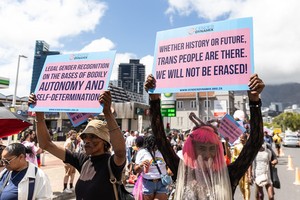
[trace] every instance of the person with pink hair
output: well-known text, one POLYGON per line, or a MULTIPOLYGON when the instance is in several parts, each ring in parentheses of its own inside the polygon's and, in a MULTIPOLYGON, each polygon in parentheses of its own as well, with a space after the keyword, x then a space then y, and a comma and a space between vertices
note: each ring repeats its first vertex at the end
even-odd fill
MULTIPOLYGON (((261 101, 259 96, 265 85, 256 73, 255 74, 250 77, 248 94, 251 119, 250 123, 251 129, 250 136, 242 151, 236 161, 227 166, 224 157, 224 152, 220 138, 215 128, 210 122, 204 123, 193 113, 189 117, 196 125, 185 142, 183 150, 183 160, 180 159, 173 150, 166 136, 160 110, 160 94, 150 94, 150 113, 152 133, 155 137, 158 148, 162 154, 167 165, 173 173, 173 179, 176 183, 175 200, 193 199, 218 200, 228 200, 233 199, 235 190, 239 182, 240 178, 244 175, 248 168, 252 163, 258 152, 263 142, 263 127, 261 109, 261 101)), ((153 90, 156 86, 156 81, 152 74, 146 78, 145 87, 145 91, 153 90)))

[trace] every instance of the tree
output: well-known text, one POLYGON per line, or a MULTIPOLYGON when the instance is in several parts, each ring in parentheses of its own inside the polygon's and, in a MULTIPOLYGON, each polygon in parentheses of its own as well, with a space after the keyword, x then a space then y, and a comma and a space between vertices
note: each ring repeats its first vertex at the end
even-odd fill
POLYGON ((288 112, 284 113, 283 113, 278 116, 274 118, 273 122, 279 125, 283 129, 281 130, 291 129, 292 131, 296 131, 300 129, 300 114, 296 113, 288 112))
POLYGON ((273 121, 274 122, 270 123, 265 122, 263 123, 265 127, 270 128, 268 129, 277 128, 281 128, 281 126, 273 121))

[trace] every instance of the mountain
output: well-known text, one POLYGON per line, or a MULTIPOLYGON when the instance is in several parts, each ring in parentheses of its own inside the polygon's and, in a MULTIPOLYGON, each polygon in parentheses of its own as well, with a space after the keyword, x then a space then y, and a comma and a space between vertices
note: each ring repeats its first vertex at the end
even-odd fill
POLYGON ((279 102, 283 103, 283 108, 285 108, 294 104, 298 104, 300 107, 300 84, 298 83, 285 83, 287 84, 270 85, 266 85, 261 95, 261 96, 264 108, 269 106, 271 102, 279 102))

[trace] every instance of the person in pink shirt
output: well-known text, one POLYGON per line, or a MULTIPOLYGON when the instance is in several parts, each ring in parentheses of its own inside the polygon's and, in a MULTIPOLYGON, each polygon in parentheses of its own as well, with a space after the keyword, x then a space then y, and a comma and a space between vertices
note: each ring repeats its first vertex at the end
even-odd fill
POLYGON ((43 150, 35 145, 35 144, 34 140, 36 136, 35 131, 29 129, 24 132, 24 136, 21 139, 21 143, 27 148, 31 148, 32 150, 32 154, 26 154, 26 160, 38 166, 37 158, 37 154, 39 154, 43 152, 43 150))

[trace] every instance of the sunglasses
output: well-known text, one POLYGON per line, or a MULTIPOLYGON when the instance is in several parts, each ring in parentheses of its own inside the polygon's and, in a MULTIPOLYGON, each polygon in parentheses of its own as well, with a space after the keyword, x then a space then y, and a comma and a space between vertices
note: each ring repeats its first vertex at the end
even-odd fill
POLYGON ((13 157, 13 158, 9 160, 5 159, 1 159, 1 161, 2 165, 6 165, 6 166, 10 165, 11 162, 19 156, 17 156, 13 157))

